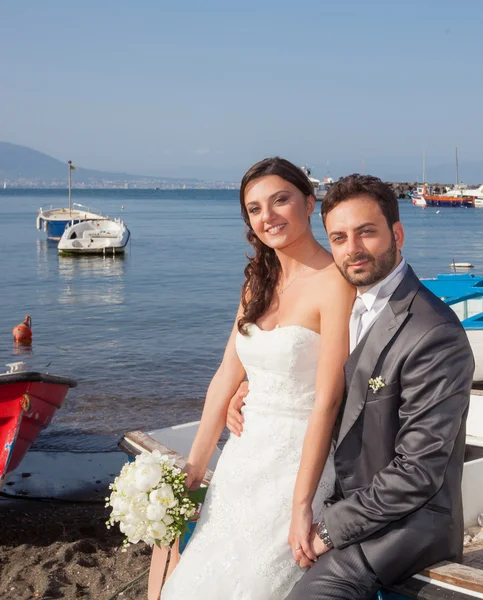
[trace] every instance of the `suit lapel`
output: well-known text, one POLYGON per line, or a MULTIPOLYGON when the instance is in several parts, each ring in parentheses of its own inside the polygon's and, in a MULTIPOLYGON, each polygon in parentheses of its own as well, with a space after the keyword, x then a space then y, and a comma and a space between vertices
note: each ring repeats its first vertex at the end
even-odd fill
POLYGON ((353 376, 359 360, 360 360, 366 342, 368 335, 367 337, 367 333, 355 348, 348 358, 344 366, 346 390, 347 391, 350 389, 353 376))
POLYGON ((408 272, 366 335, 356 347, 346 363, 345 367, 347 396, 337 442, 338 447, 356 421, 363 409, 369 388, 368 382, 371 377, 381 375, 375 372, 378 363, 383 356, 385 349, 403 325, 409 316, 409 307, 421 284, 410 267, 408 267, 408 272))

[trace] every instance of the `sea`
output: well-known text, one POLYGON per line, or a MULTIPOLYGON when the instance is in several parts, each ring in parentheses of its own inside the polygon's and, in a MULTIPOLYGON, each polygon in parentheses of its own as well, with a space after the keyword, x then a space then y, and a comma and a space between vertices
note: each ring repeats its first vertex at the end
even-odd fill
MULTIPOLYGON (((199 419, 206 390, 220 362, 235 318, 249 246, 246 241, 237 190, 73 190, 73 201, 110 217, 121 217, 131 232, 131 241, 124 256, 71 257, 59 255, 55 242, 47 241, 45 233, 36 229, 37 208, 68 206, 67 191, 0 189, 0 275, 1 281, 0 340, 0 372, 6 363, 22 361, 31 369, 76 378, 78 387, 69 391, 67 399, 49 427, 43 431, 35 446, 37 450, 72 451, 112 451, 123 433, 137 428, 146 431, 199 419), (11 330, 28 315, 32 318, 33 340, 31 348, 14 346, 11 330)), ((483 274, 483 210, 459 208, 420 208, 400 199, 400 212, 406 235, 403 255, 420 277, 432 277, 449 270, 452 262, 472 262, 475 274, 483 274)), ((315 212, 311 222, 316 236, 322 244, 328 245, 321 219, 315 212)))

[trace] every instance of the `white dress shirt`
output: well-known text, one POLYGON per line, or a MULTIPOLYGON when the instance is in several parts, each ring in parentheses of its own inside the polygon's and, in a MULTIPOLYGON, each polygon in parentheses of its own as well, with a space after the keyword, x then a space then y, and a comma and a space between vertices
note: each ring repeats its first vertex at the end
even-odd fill
POLYGON ((350 332, 350 351, 352 352, 387 304, 391 296, 399 285, 407 272, 407 265, 403 257, 399 264, 389 275, 362 294, 358 290, 354 305, 355 309, 351 315, 350 332))

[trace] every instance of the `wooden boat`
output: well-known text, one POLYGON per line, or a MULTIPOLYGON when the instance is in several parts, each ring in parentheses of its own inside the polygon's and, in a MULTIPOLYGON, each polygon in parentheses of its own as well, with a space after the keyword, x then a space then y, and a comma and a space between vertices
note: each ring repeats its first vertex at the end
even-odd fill
POLYGON ((440 194, 433 193, 433 187, 426 184, 418 186, 416 190, 410 193, 410 197, 413 205, 423 207, 463 207, 472 208, 477 205, 476 197, 461 193, 459 190, 440 194))
MULTIPOLYGON (((429 568, 403 582, 381 590, 373 600, 471 600, 475 598, 483 599, 483 540, 466 546, 463 564, 444 562, 429 568)), ((126 433, 119 442, 119 448, 133 458, 143 450, 150 451, 157 449, 175 459, 177 467, 184 468, 187 456, 196 432, 199 422, 193 422, 149 432, 133 431, 126 433)), ((483 513, 483 436, 481 436, 481 447, 472 445, 468 448, 468 437, 467 442, 468 455, 465 463, 462 486, 465 521, 465 527, 475 526, 477 514, 483 513)), ((214 469, 221 452, 217 447, 210 463, 210 469, 214 469)), ((208 485, 213 472, 208 471, 203 484, 208 485)))
POLYGON ((59 253, 84 255, 89 254, 123 253, 130 237, 130 231, 121 220, 104 219, 100 220, 95 219, 93 220, 87 220, 74 224, 66 229, 62 235, 58 245, 58 249, 59 253))
POLYGON ((440 194, 423 194, 422 197, 425 203, 425 206, 450 207, 458 207, 475 208, 475 198, 471 196, 467 196, 451 195, 451 196, 440 194))
POLYGON ((6 474, 14 470, 20 463, 31 446, 35 441, 42 430, 48 426, 57 410, 61 407, 69 389, 76 386, 77 382, 73 379, 31 371, 12 370, 12 372, 0 375, 0 485, 3 481, 6 474))

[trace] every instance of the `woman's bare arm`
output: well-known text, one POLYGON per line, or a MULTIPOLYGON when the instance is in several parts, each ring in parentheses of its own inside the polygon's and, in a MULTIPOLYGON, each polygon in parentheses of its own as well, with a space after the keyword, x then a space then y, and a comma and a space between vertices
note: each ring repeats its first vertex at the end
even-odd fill
POLYGON ((187 484, 192 487, 196 487, 203 477, 213 452, 225 425, 228 406, 230 400, 245 377, 245 371, 238 357, 235 346, 235 340, 238 329, 237 323, 242 313, 240 305, 231 334, 226 347, 222 362, 215 374, 208 388, 200 424, 190 451, 187 469, 188 475, 187 484))
POLYGON ((293 549, 300 547, 310 560, 316 559, 308 543, 308 536, 312 522, 312 514, 311 505, 332 444, 334 426, 342 401, 345 383, 344 376, 344 366, 349 353, 349 319, 355 295, 355 289, 347 283, 334 266, 332 271, 321 284, 319 293, 320 299, 320 347, 316 383, 316 393, 314 405, 309 421, 303 445, 302 454, 293 497, 293 513, 291 535, 289 542, 293 549))

